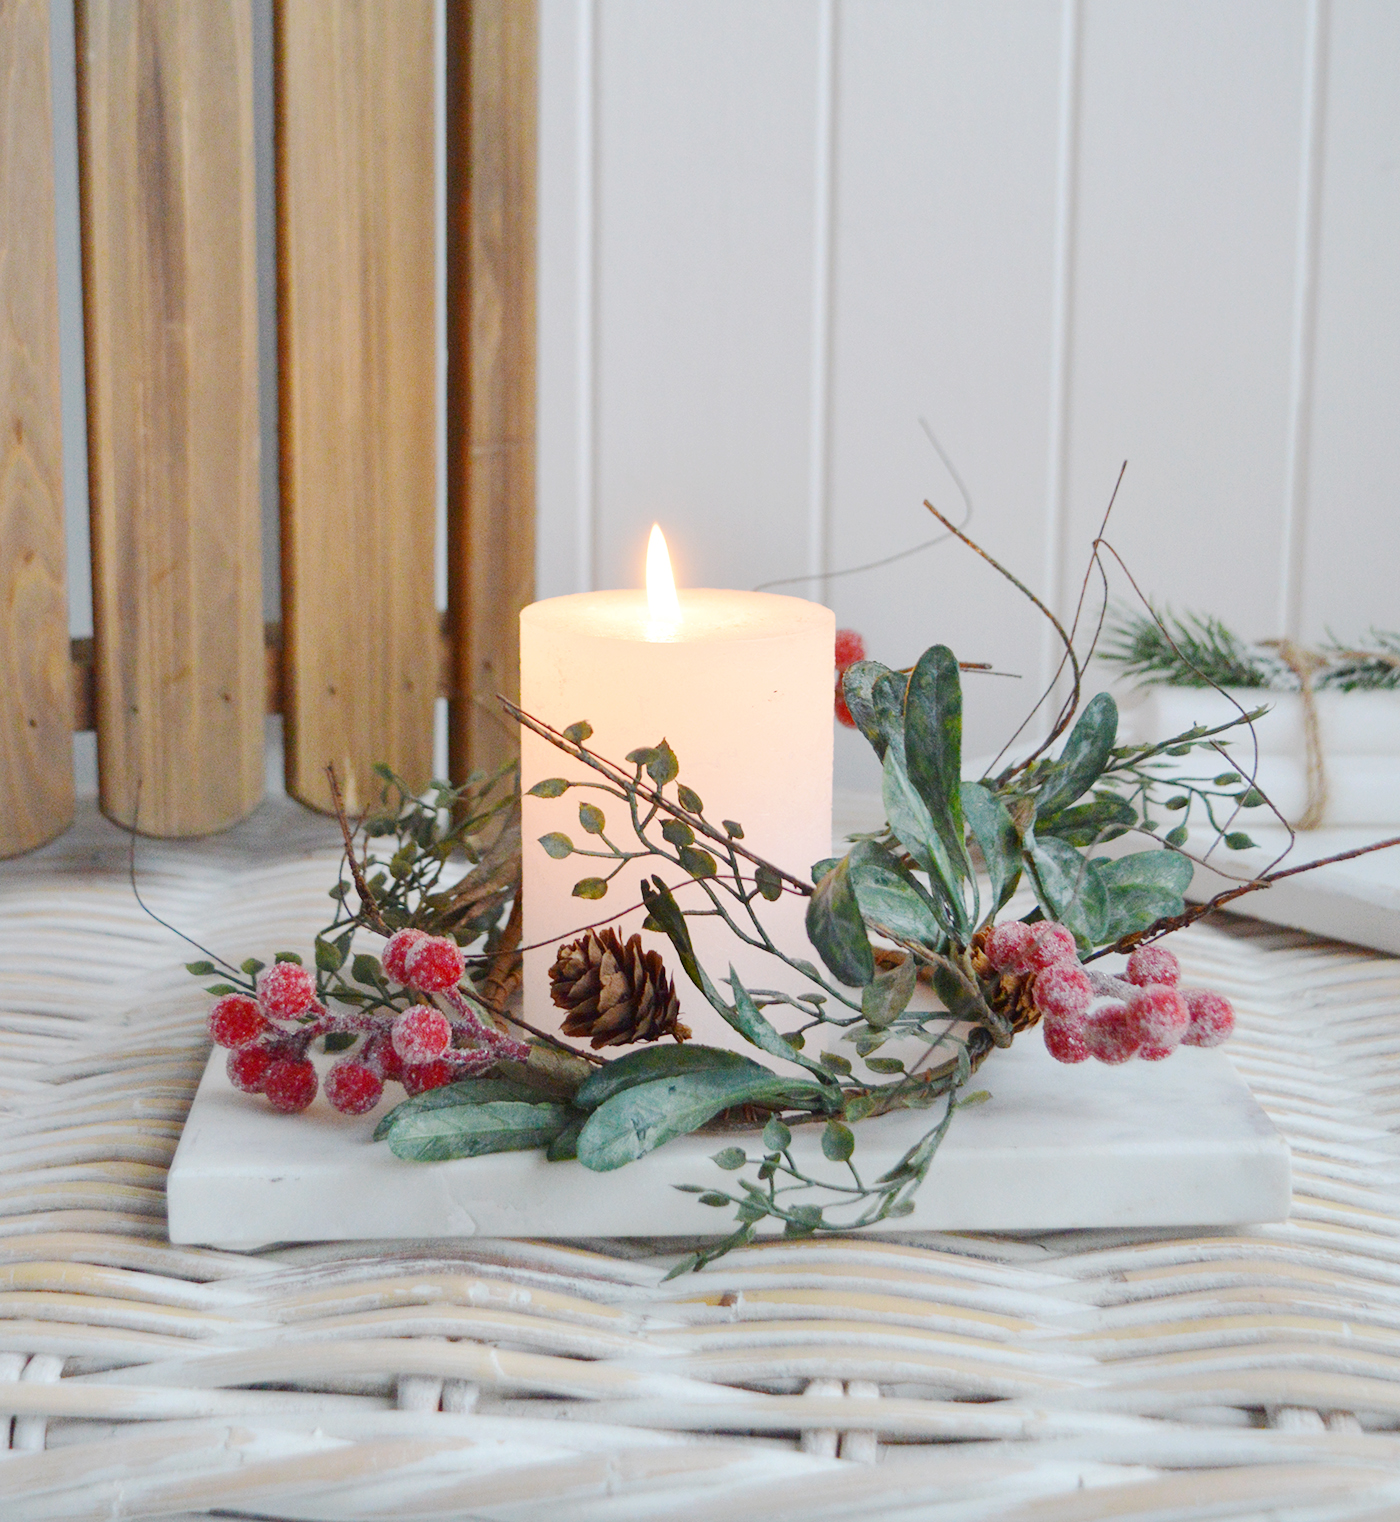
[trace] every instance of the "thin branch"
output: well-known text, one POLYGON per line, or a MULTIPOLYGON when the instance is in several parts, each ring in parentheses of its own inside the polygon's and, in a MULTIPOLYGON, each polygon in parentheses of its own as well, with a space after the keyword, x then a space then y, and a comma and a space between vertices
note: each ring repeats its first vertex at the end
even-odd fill
POLYGON ((605 776, 617 786, 646 800, 655 808, 688 825, 698 834, 743 857, 756 866, 765 868, 789 884, 801 895, 810 897, 814 891, 812 884, 757 855, 697 814, 693 814, 666 799, 661 793, 640 783, 580 743, 568 740, 562 732, 528 714, 504 695, 497 695, 504 708, 522 724, 557 748, 605 776))
POLYGON ((1189 907, 1180 915, 1163 917, 1144 929, 1122 938, 1111 945, 1100 949, 1083 959, 1086 963, 1108 954, 1128 952, 1148 941, 1154 941, 1185 927, 1226 904, 1251 892, 1270 887, 1282 879, 1400 845, 1400 836, 1396 836, 1288 868, 1269 872, 1234 888, 1222 891, 1207 901, 1189 907))
POLYGON ((373 930, 387 938, 395 932, 383 919, 374 896, 364 878, 362 869, 355 856, 352 831, 347 818, 333 763, 328 763, 325 769, 331 791, 336 817, 343 837, 345 854, 366 924, 373 930))

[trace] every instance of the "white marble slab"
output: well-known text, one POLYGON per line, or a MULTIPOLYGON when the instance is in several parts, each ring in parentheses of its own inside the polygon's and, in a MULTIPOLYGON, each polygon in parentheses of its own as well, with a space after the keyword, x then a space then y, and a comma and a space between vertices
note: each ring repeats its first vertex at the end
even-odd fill
MULTIPOLYGON (((711 1235, 728 1228, 731 1213, 700 1205, 673 1185, 722 1186, 727 1178, 708 1158, 723 1145, 746 1145, 752 1156, 761 1150, 757 1135, 684 1137, 616 1173, 594 1174, 574 1162, 551 1164, 535 1151, 424 1165, 401 1162, 371 1136, 378 1115, 356 1119, 333 1113, 322 1097, 302 1116, 279 1116, 259 1098, 240 1094, 225 1079, 223 1051, 212 1053, 168 1179, 170 1240, 244 1249, 279 1242, 456 1236, 551 1237, 711 1235)), ((1290 1158, 1287 1146, 1220 1051, 1183 1050, 1162 1064, 1059 1066, 1033 1034, 987 1060, 974 1081, 993 1097, 957 1114, 912 1215, 898 1223, 905 1230, 1028 1231, 1075 1228, 1182 1227, 1270 1222, 1287 1218, 1290 1196, 1290 1158)), ((856 1163, 868 1178, 888 1169, 937 1117, 937 1113, 892 1115, 860 1124, 856 1163)), ((820 1156, 817 1127, 796 1132, 811 1173, 838 1175, 820 1156)))

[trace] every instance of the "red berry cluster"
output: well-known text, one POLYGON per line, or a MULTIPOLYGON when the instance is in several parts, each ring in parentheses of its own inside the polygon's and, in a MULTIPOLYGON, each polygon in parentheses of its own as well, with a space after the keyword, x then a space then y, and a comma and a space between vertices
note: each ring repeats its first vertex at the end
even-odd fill
POLYGON ((1033 974, 1032 996, 1041 1016, 1046 1048, 1057 1061, 1074 1064, 1092 1057, 1112 1065, 1136 1057, 1153 1061, 1165 1059, 1180 1045, 1208 1047, 1223 1043, 1234 1029, 1234 1012, 1228 1000, 1212 990, 1179 987, 1180 965, 1173 952, 1153 943, 1131 953, 1122 979, 1080 965, 1072 932, 1052 920, 1031 925, 1011 920, 995 927, 986 941, 987 958, 999 973, 1033 974))
POLYGON ((854 630, 842 629, 837 631, 835 639, 835 712, 837 720, 848 728, 857 727, 846 703, 843 688, 843 678, 849 667, 866 659, 866 651, 862 636, 854 630))
POLYGON ((380 1102, 385 1081, 397 1082, 412 1096, 485 1070, 501 1057, 524 1061, 529 1047, 486 1024, 457 988, 465 971, 463 954, 454 941, 410 928, 395 933, 384 946, 381 963, 387 975, 402 987, 447 1004, 450 1014, 433 1002, 411 1004, 407 1009, 331 1012, 318 1000, 315 976, 296 962, 280 961, 263 968, 256 976, 253 996, 235 993, 219 998, 209 1013, 208 1028, 214 1043, 229 1048, 228 1079, 242 1092, 263 1093, 275 1109, 294 1114, 310 1105, 318 1090, 318 1073, 307 1055, 312 1041, 327 1034, 347 1032, 362 1038, 353 1051, 331 1066, 325 1077, 325 1094, 333 1107, 347 1114, 366 1114, 380 1102))

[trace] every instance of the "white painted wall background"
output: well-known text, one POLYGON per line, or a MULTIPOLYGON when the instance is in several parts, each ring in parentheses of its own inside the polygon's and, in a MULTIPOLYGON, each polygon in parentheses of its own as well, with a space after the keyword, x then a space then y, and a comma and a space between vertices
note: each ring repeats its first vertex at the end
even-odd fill
MULTIPOLYGON (((1068 609, 1121 460, 1131 461, 1110 534, 1147 592, 1174 605, 1223 613, 1247 635, 1350 636, 1400 620, 1400 4, 1382 0, 542 0, 539 595, 639 583, 646 526, 664 522, 686 583, 738 587, 854 566, 932 537, 924 496, 960 514, 958 491, 916 422, 928 418, 975 502, 972 532, 1061 611, 1068 609)), ((948 543, 884 570, 789 589, 826 599, 884 661, 904 664, 937 639, 1027 680, 968 679, 968 748, 982 751, 1003 737, 1051 655, 1036 618, 964 549, 948 543)), ((871 785, 862 741, 841 735, 838 785, 871 785)))

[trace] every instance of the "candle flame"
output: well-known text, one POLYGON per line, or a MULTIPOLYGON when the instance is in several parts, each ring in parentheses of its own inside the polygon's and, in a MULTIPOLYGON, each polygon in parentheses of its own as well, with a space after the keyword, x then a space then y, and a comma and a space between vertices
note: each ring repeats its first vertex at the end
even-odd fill
POLYGON ((660 526, 654 523, 651 530, 647 553, 646 578, 649 619, 654 624, 678 624, 682 618, 668 550, 660 526))

